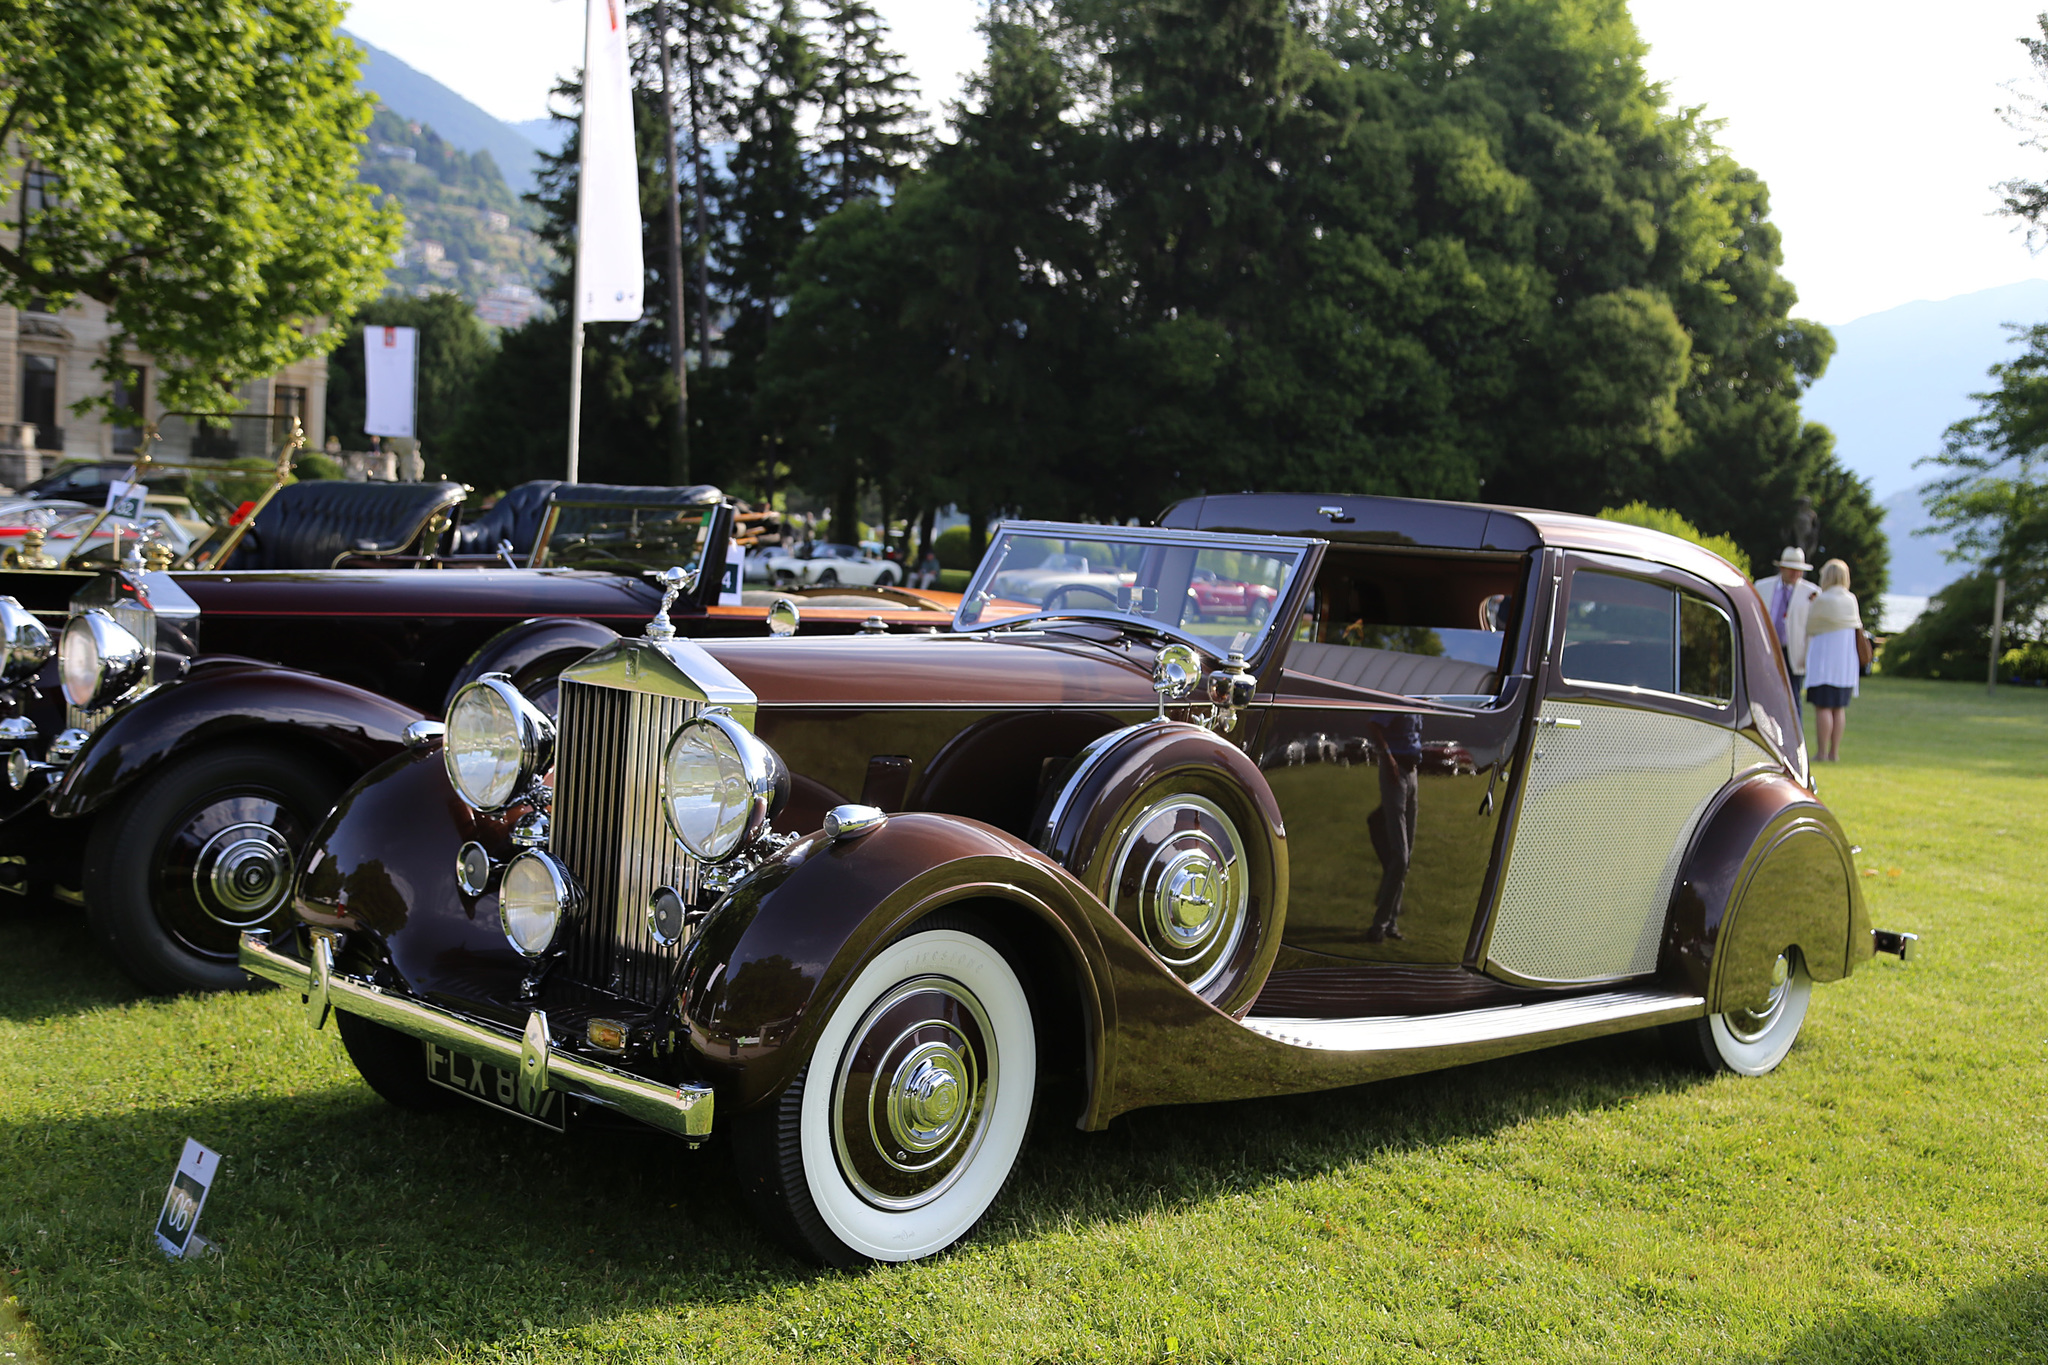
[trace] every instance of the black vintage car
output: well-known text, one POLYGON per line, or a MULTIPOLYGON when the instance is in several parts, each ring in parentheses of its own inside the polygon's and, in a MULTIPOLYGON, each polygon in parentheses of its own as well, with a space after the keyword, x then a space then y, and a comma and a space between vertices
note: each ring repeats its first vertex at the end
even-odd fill
MULTIPOLYGON (((11 790, 0 803, 0 854, 15 883, 82 905, 98 936, 137 982, 160 992, 247 986, 235 959, 236 934, 283 913, 298 848, 339 793, 360 774, 404 749, 408 728, 440 715, 453 688, 493 668, 515 675, 546 706, 560 666, 644 622, 665 598, 661 571, 716 550, 710 574, 689 572, 669 602, 692 634, 765 633, 768 607, 718 604, 733 513, 717 490, 550 484, 479 519, 467 545, 447 514, 461 500, 461 485, 367 485, 332 482, 286 487, 220 571, 121 570, 84 578, 25 574, 14 584, 48 614, 56 588, 71 587, 54 668, 37 668, 52 652, 49 626, 0 605, 15 661, 1 706, 11 790)), ((810 611, 808 629, 853 631, 873 615, 886 624, 946 619, 904 602, 810 611)))
POLYGON ((927 1257, 967 1234, 1005 1185, 1034 1111, 1092 1130, 1137 1107, 1316 1090, 1656 1026, 1695 1064, 1754 1075, 1780 1065, 1798 1034, 1812 990, 1910 937, 1871 930, 1843 831, 1811 790, 1797 706, 1756 593, 1711 552, 1653 532, 1568 515, 1374 498, 1243 495, 1177 504, 1152 528, 1017 522, 1000 528, 947 633, 922 637, 678 640, 658 622, 565 668, 552 721, 503 677, 481 676, 453 700, 443 738, 390 759, 347 794, 312 839, 296 891, 297 930, 243 936, 242 963, 300 993, 315 1028, 332 1015, 363 1078, 392 1103, 423 1110, 474 1100, 548 1127, 619 1113, 694 1142, 723 1127, 761 1214, 800 1250, 836 1264, 927 1257))

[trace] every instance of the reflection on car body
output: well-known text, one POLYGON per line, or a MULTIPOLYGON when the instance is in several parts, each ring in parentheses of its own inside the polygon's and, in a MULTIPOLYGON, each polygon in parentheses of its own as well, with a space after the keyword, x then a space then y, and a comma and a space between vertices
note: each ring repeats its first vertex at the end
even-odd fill
POLYGON ((836 1265, 929 1256, 968 1234, 1004 1186, 1034 1108, 1092 1131, 1139 1106, 1300 1093, 1656 1026, 1700 1066, 1756 1074, 1778 1066, 1797 1036, 1812 990, 1903 939, 1872 932, 1839 824, 1810 790, 1797 710, 1755 591, 1724 560, 1661 534, 1576 517, 1393 499, 1243 495, 1176 504, 1155 528, 1012 523, 999 527, 947 634, 800 640, 625 638, 564 668, 552 728, 485 688, 456 698, 445 740, 378 771, 346 795, 307 853, 293 932, 244 936, 243 964, 302 993, 315 1026, 332 1016, 361 1074, 395 1104, 432 1107, 421 1048, 459 1051, 565 1100, 571 1117, 620 1113, 693 1142, 726 1127, 749 1199, 793 1246, 836 1265), (1261 620, 1205 620, 1189 591, 1202 571, 1273 592, 1261 620), (1029 590, 1082 573, 1114 579, 1067 599, 1029 590))

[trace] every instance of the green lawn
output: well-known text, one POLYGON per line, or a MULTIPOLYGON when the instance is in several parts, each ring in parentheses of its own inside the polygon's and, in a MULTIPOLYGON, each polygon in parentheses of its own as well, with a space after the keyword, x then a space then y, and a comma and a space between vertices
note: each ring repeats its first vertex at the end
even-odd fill
POLYGON ((388 1110, 356 1081, 331 1030, 314 1036, 283 994, 161 1002, 136 998, 73 922, 13 911, 0 925, 0 1277, 31 1328, 0 1308, 0 1348, 23 1360, 372 1360, 1391 1361, 2039 1361, 2048 1357, 2048 933, 2036 875, 2048 833, 2048 693, 1878 681, 1852 709, 1843 764, 1822 771, 1824 791, 1861 845, 1875 923, 1926 936, 1911 965, 1883 959, 1817 996, 1802 1044, 1772 1078, 1703 1080, 1669 1067, 1652 1037, 1629 1037, 1316 1097, 1136 1113, 1099 1135, 1044 1131, 980 1237, 935 1263, 855 1274, 819 1273, 764 1243, 732 1196, 728 1159, 636 1135, 585 1133, 560 1141, 476 1114, 431 1122, 388 1110), (224 1254, 172 1265, 152 1249, 147 1232, 186 1134, 229 1154, 202 1226, 224 1254))

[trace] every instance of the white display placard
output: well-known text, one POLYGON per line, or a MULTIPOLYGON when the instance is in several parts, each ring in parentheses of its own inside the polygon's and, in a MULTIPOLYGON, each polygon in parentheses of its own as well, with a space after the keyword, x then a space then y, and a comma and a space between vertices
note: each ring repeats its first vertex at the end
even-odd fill
POLYGON ((148 493, 146 485, 115 480, 109 482, 105 508, 111 516, 132 519, 140 516, 148 493))
POLYGON ((169 1256, 181 1258, 203 1248, 207 1244, 196 1236, 196 1227, 221 1159, 219 1155, 195 1140, 188 1137, 154 1231, 157 1244, 169 1256))
POLYGON ((745 549, 736 542, 730 542, 728 547, 719 595, 717 600, 719 605, 742 605, 742 578, 744 565, 745 549))
POLYGON ((641 317, 644 274, 638 169, 634 140, 626 0, 587 0, 585 64, 579 162, 575 321, 634 321, 641 317))
POLYGON ((416 436, 417 329, 407 327, 365 327, 365 416, 363 429, 366 434, 410 439, 416 436))

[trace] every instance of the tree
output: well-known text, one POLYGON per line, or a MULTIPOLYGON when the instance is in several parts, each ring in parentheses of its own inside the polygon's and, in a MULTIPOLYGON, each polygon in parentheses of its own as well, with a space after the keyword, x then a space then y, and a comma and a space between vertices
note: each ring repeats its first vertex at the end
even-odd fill
POLYGON ((364 327, 409 326, 419 330, 417 420, 419 444, 432 472, 445 467, 459 426, 466 415, 478 377, 492 361, 497 349, 467 301, 455 293, 442 291, 422 297, 388 295, 363 306, 356 314, 338 323, 335 330, 343 339, 329 361, 326 418, 327 431, 349 449, 367 449, 367 436, 362 432, 365 398, 361 337, 364 327))
MULTIPOLYGON (((2025 224, 2029 244, 2038 247, 2048 235, 2048 181, 2015 178, 1994 187, 2004 195, 2001 211, 2025 224)), ((2036 97, 2008 107, 2002 111, 2009 125, 2023 134, 2022 145, 2033 150, 2048 150, 2048 101, 2036 97)), ((2036 17, 2041 37, 2023 37, 2018 40, 2027 52, 2038 78, 2048 79, 2048 12, 2036 17)))
POLYGON ((820 23, 816 85, 819 107, 818 156, 827 204, 838 208, 854 199, 893 191, 915 160, 921 146, 923 119, 913 100, 915 87, 899 55, 887 46, 885 25, 869 0, 826 0, 820 23))
POLYGON ((223 391, 323 349, 336 338, 315 326, 376 293, 398 241, 399 217, 372 207, 372 189, 355 181, 358 152, 373 103, 354 89, 360 51, 336 29, 343 7, 334 0, 224 0, 188 6, 60 0, 0 0, 0 159, 0 171, 17 169, 23 186, 15 246, 0 246, 0 299, 21 307, 39 295, 61 304, 81 294, 105 305, 115 330, 109 366, 126 340, 154 356, 161 368, 160 395, 169 407, 217 408, 223 391))
POLYGON ((1936 529, 1947 532, 1955 545, 1952 559, 1997 567, 2012 577, 2048 571, 2048 323, 2015 330, 2021 353, 1990 368, 1997 387, 1972 396, 1980 412, 1949 427, 1940 453, 1927 461, 1951 471, 1931 484, 1926 493, 1936 529))

